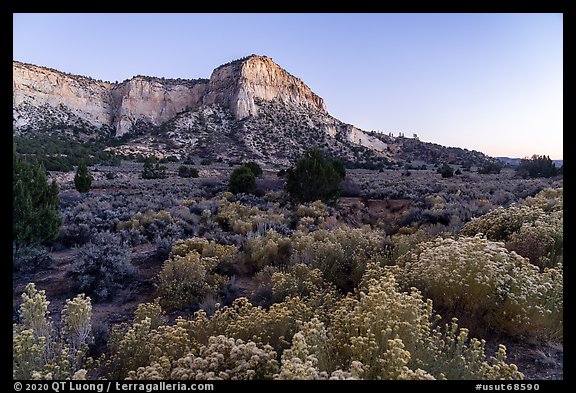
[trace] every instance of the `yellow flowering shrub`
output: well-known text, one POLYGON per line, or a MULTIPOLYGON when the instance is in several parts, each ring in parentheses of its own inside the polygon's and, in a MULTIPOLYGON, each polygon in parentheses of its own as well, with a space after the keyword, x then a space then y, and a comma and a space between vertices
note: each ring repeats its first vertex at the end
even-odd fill
POLYGON ((216 199, 218 207, 215 219, 223 228, 227 230, 231 229, 234 233, 241 234, 248 234, 256 231, 263 227, 265 231, 267 226, 271 226, 288 223, 283 211, 277 204, 268 209, 262 210, 255 206, 248 206, 244 205, 238 201, 232 202, 225 198, 216 199))
POLYGON ((372 230, 369 226, 359 229, 343 227, 330 230, 319 230, 311 233, 295 232, 292 237, 292 247, 291 262, 307 264, 320 270, 327 281, 334 284, 341 290, 348 291, 356 287, 365 271, 367 261, 375 260, 382 264, 390 264, 391 243, 385 237, 383 232, 372 230))
POLYGON ((210 241, 204 238, 196 237, 188 239, 174 241, 170 255, 171 257, 175 255, 183 256, 187 255, 190 251, 196 251, 203 257, 214 257, 218 259, 218 265, 219 271, 230 269, 237 262, 238 248, 233 245, 223 245, 214 241, 210 241))
POLYGON ((49 303, 43 290, 38 291, 33 283, 28 283, 22 295, 22 303, 19 310, 21 324, 13 324, 13 379, 64 379, 69 378, 90 365, 91 359, 87 359, 88 343, 92 341, 91 332, 91 320, 92 308, 90 298, 81 293, 72 300, 68 299, 61 313, 62 328, 58 332, 48 312, 49 303))
POLYGON ((169 212, 162 210, 155 212, 148 210, 143 213, 139 212, 134 215, 130 220, 118 222, 116 228, 118 231, 126 229, 137 229, 144 232, 146 227, 155 221, 161 222, 165 225, 175 222, 169 212))
POLYGON ((217 309, 209 319, 202 310, 198 311, 193 318, 185 324, 191 336, 199 343, 206 344, 209 337, 215 335, 223 335, 227 337, 239 338, 245 341, 251 341, 270 345, 278 352, 289 346, 289 342, 297 329, 297 320, 309 320, 314 313, 314 309, 298 297, 289 298, 282 302, 274 304, 267 310, 259 306, 255 307, 245 298, 237 298, 231 306, 217 309))
POLYGON ((403 256, 399 262, 401 266, 398 276, 404 287, 414 286, 422 290, 424 294, 445 309, 456 310, 478 320, 480 324, 514 335, 552 337, 561 338, 563 315, 563 301, 562 297, 563 277, 561 269, 548 269, 541 273, 538 268, 514 252, 509 252, 502 243, 490 241, 478 235, 472 238, 464 237, 457 240, 440 238, 434 241, 420 244, 416 250, 403 256))
POLYGON ((528 258, 530 262, 542 269, 556 266, 563 258, 563 221, 562 212, 554 212, 549 215, 547 220, 538 220, 533 223, 523 223, 519 230, 511 235, 509 241, 506 242, 506 248, 528 258))
POLYGON ((475 339, 469 340, 467 329, 459 329, 455 322, 443 332, 434 326, 437 319, 432 312, 432 300, 424 301, 421 294, 414 288, 408 293, 399 290, 394 278, 391 274, 385 274, 378 279, 368 279, 367 291, 361 291, 358 297, 350 295, 342 299, 339 305, 334 309, 328 345, 333 365, 346 366, 356 361, 361 363, 363 371, 360 376, 364 379, 409 378, 464 379, 520 379, 523 375, 518 372, 516 366, 505 363, 505 349, 489 359, 484 355, 484 343, 475 339))
POLYGON ((329 214, 327 205, 320 200, 318 200, 308 204, 300 204, 296 209, 296 215, 301 218, 304 217, 310 217, 316 219, 320 217, 327 217, 329 214))
POLYGON ((563 210, 563 188, 549 188, 541 191, 533 197, 527 197, 523 203, 524 205, 532 207, 536 207, 541 209, 546 212, 561 211, 563 210))
POLYGON ((318 199, 317 201, 311 203, 303 204, 298 205, 296 209, 296 216, 299 218, 297 226, 297 229, 303 231, 307 231, 309 227, 316 225, 322 224, 325 220, 330 215, 328 211, 328 206, 318 199))
POLYGON ((256 272, 261 270, 266 266, 282 266, 288 264, 292 249, 292 244, 291 239, 280 235, 276 231, 270 230, 263 236, 256 236, 248 239, 245 246, 245 263, 249 270, 256 272))
POLYGON ((272 290, 274 301, 281 301, 287 296, 297 296, 304 297, 310 295, 311 293, 321 289, 324 285, 322 274, 319 269, 312 269, 306 265, 302 264, 298 264, 291 266, 287 272, 274 272, 271 277, 272 283, 272 290))
POLYGON ((145 318, 149 318, 151 322, 151 328, 155 329, 164 324, 166 320, 164 311, 162 309, 158 298, 153 301, 155 302, 147 303, 143 303, 138 305, 134 313, 134 321, 137 322, 143 321, 145 318))
POLYGON ((473 236, 480 233, 484 234, 489 239, 495 241, 505 241, 509 239, 512 234, 520 229, 523 223, 529 222, 533 222, 544 215, 544 210, 522 205, 512 205, 506 208, 500 207, 478 218, 472 218, 469 222, 465 224, 459 234, 463 236, 473 236))
POLYGON ((111 339, 111 369, 120 371, 110 377, 137 379, 496 379, 521 379, 522 375, 513 364, 506 363, 506 350, 502 345, 492 357, 485 356, 485 341, 468 337, 468 329, 460 329, 455 320, 442 328, 436 325, 440 317, 433 315, 432 300, 425 301, 419 291, 413 288, 407 293, 400 290, 391 271, 396 272, 402 268, 385 266, 371 261, 359 292, 337 299, 332 291, 318 290, 305 299, 290 296, 266 309, 254 306, 245 298, 236 299, 232 306, 219 308, 209 317, 202 309, 189 319, 178 318, 173 326, 164 325, 152 330, 150 318, 135 319, 133 325, 120 328, 111 339))
POLYGON ((419 229, 415 231, 409 230, 401 230, 404 228, 400 228, 399 232, 392 236, 393 246, 393 254, 392 259, 395 261, 401 256, 407 253, 416 247, 420 243, 430 240, 430 236, 425 233, 424 229, 419 229))
POLYGON ((208 295, 217 295, 218 291, 228 282, 227 278, 213 272, 219 263, 218 257, 202 257, 195 249, 182 256, 175 254, 165 261, 161 270, 158 275, 158 288, 157 293, 160 299, 160 303, 163 307, 168 309, 179 308, 197 303, 204 297, 208 295))

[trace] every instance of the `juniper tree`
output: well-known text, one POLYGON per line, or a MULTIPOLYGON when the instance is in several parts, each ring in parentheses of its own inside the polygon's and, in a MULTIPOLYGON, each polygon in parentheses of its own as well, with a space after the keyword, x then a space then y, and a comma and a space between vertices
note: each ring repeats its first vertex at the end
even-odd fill
POLYGON ((90 189, 92 182, 92 177, 88 171, 86 163, 82 161, 78 167, 74 179, 75 188, 81 193, 87 193, 90 189))
POLYGON ((339 162, 327 160, 318 149, 313 149, 305 153, 307 154, 298 162, 295 169, 290 169, 287 171, 288 177, 286 187, 287 192, 294 198, 300 201, 310 201, 321 200, 327 202, 333 202, 339 197, 339 186, 345 175, 345 169, 339 162))
POLYGON ((58 235, 61 223, 58 213, 59 205, 59 190, 55 180, 49 185, 44 167, 36 161, 27 161, 13 150, 13 240, 19 244, 39 244, 51 241, 58 235))

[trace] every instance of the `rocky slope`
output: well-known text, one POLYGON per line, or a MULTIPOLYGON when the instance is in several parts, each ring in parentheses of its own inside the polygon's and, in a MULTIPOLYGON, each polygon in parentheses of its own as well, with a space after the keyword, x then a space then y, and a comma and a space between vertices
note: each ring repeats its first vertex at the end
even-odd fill
MULTIPOLYGON (((227 161, 239 160, 248 157, 264 162, 284 165, 289 163, 307 148, 315 146, 350 163, 363 163, 377 168, 402 159, 406 139, 361 130, 330 116, 322 99, 297 77, 291 75, 268 57, 252 55, 217 67, 209 79, 186 80, 137 76, 120 83, 110 83, 13 61, 13 135, 33 138, 47 135, 70 138, 81 141, 121 138, 121 147, 117 142, 109 149, 119 154, 172 155, 181 158, 192 155, 227 161)), ((418 159, 420 141, 408 142, 410 159, 418 159)), ((450 157, 427 152, 424 156, 439 159, 450 157)))

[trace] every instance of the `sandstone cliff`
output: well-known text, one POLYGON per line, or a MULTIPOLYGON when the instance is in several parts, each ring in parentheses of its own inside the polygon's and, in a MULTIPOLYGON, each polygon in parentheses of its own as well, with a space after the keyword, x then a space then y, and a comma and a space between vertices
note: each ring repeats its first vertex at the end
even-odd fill
POLYGON ((208 93, 204 99, 204 103, 209 104, 217 103, 230 108, 238 120, 257 113, 256 97, 267 101, 277 100, 285 104, 303 107, 325 112, 326 107, 322 98, 318 96, 298 78, 293 76, 279 66, 269 58, 264 56, 248 56, 250 57, 216 68, 212 74, 210 80, 208 93))
POLYGON ((105 124, 111 124, 113 120, 111 88, 115 85, 105 82, 101 82, 88 78, 65 74, 58 71, 13 61, 13 95, 14 127, 25 126, 36 120, 27 115, 24 109, 28 106, 39 107, 46 105, 52 107, 64 106, 77 115, 93 125, 98 126, 105 124))
POLYGON ((67 74, 37 66, 13 61, 13 91, 14 129, 27 126, 35 121, 36 111, 32 115, 28 109, 45 106, 56 108, 63 106, 81 119, 97 127, 112 127, 117 137, 128 133, 140 124, 157 126, 174 117, 177 113, 204 105, 217 104, 229 109, 238 120, 257 113, 256 98, 268 101, 275 100, 293 106, 325 112, 326 108, 322 99, 311 91, 301 80, 291 75, 266 56, 250 56, 215 69, 209 81, 203 80, 175 80, 138 76, 121 83, 103 82, 84 77, 67 74))
POLYGON ((138 120, 153 124, 158 125, 172 118, 181 111, 195 107, 199 105, 207 87, 206 83, 202 81, 196 81, 188 83, 176 83, 156 78, 148 78, 137 76, 128 81, 116 86, 112 90, 113 101, 114 105, 111 109, 114 114, 113 126, 116 131, 116 136, 121 136, 129 132, 138 120))

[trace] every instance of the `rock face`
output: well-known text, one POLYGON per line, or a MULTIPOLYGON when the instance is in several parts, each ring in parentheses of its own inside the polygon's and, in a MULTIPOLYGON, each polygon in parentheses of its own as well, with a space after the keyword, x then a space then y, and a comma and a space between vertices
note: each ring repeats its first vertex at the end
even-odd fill
POLYGON ((237 121, 257 113, 256 99, 270 101, 275 100, 296 107, 311 109, 326 113, 326 108, 322 98, 313 93, 301 80, 291 75, 267 57, 254 55, 219 67, 213 71, 210 80, 176 80, 138 76, 121 83, 113 83, 97 81, 90 78, 62 73, 55 70, 13 61, 13 125, 15 129, 32 125, 38 121, 36 112, 31 113, 30 108, 49 107, 55 108, 64 107, 75 116, 96 127, 112 127, 117 137, 125 135, 143 124, 159 125, 173 118, 177 113, 204 105, 220 105, 231 110, 237 121))
POLYGON ((158 125, 172 118, 181 111, 198 106, 201 102, 207 87, 207 83, 200 81, 191 81, 187 83, 173 83, 154 78, 134 77, 128 81, 112 88, 113 106, 111 110, 113 114, 113 126, 116 131, 116 136, 121 136, 129 132, 138 120, 158 125))
POLYGON ((78 76, 71 76, 54 70, 13 61, 13 97, 14 127, 24 126, 35 120, 28 117, 24 108, 28 106, 36 107, 47 106, 56 107, 63 105, 85 120, 94 125, 112 124, 113 114, 111 110, 113 103, 111 92, 114 85, 106 82, 101 82, 78 76))
POLYGON ((204 99, 204 104, 212 104, 216 103, 231 109, 237 119, 242 119, 257 113, 257 106, 254 102, 257 98, 268 101, 277 100, 286 104, 314 109, 326 113, 326 107, 322 98, 317 95, 298 78, 293 76, 273 62, 270 58, 263 56, 251 56, 245 59, 221 66, 214 70, 210 79, 208 93, 204 99))

